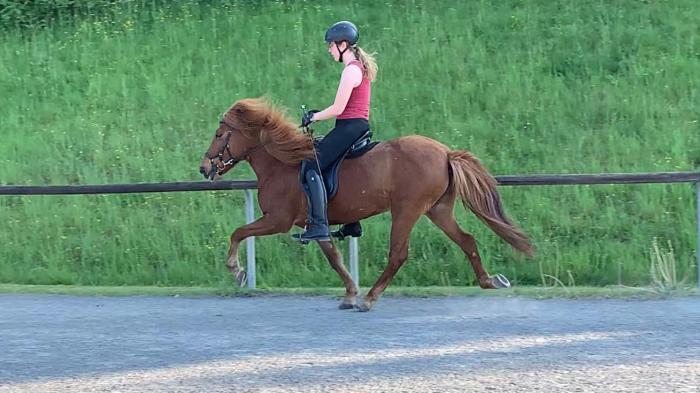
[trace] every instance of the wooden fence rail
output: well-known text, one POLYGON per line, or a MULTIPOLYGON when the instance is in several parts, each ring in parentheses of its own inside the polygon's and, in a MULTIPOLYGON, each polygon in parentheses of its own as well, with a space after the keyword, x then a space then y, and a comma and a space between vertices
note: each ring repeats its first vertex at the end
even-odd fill
MULTIPOLYGON (((0 185, 0 195, 57 195, 90 194, 136 193, 159 192, 208 191, 215 190, 233 190, 256 189, 258 183, 254 180, 229 180, 227 181, 203 182, 140 183, 134 184, 81 185, 39 186, 11 185, 0 185)), ((594 184, 625 184, 660 183, 700 182, 700 172, 661 172, 659 173, 614 174, 564 174, 542 175, 514 175, 496 176, 497 181, 504 186, 533 185, 571 185, 594 184)))

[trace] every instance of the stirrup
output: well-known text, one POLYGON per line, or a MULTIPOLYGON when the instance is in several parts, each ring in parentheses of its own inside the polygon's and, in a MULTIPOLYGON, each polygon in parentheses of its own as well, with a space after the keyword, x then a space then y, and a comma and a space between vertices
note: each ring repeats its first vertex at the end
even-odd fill
POLYGON ((305 228, 304 232, 300 233, 292 234, 291 237, 296 240, 300 242, 303 245, 309 244, 312 241, 329 241, 331 240, 331 236, 319 236, 315 238, 308 238, 302 237, 307 233, 307 229, 305 228))
POLYGON ((299 234, 293 234, 291 235, 293 239, 303 245, 307 245, 311 242, 309 240, 303 239, 301 237, 301 233, 297 233, 299 234))
POLYGON ((291 235, 292 239, 293 239, 300 242, 302 245, 306 245, 310 243, 310 241, 302 238, 301 236, 303 232, 301 233, 296 233, 291 235))

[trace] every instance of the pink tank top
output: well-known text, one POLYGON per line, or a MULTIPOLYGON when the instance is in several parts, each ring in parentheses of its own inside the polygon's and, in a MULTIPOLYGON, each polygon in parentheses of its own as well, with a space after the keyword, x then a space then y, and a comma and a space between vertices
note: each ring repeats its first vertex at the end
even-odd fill
POLYGON ((369 119, 369 113, 371 90, 371 82, 364 76, 365 70, 362 64, 359 60, 355 60, 346 65, 349 66, 354 64, 358 66, 363 73, 362 82, 356 87, 352 91, 348 101, 344 110, 341 114, 336 117, 338 119, 343 119, 360 118, 369 119))

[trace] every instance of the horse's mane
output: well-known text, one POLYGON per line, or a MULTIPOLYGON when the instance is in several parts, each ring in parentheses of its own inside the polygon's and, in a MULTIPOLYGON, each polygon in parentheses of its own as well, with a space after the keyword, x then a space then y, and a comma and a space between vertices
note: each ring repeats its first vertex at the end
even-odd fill
POLYGON ((268 153, 285 164, 294 165, 314 156, 311 137, 300 132, 295 124, 288 119, 284 112, 278 109, 265 98, 250 98, 237 101, 227 112, 224 116, 225 121, 238 131, 250 138, 257 138, 268 153))

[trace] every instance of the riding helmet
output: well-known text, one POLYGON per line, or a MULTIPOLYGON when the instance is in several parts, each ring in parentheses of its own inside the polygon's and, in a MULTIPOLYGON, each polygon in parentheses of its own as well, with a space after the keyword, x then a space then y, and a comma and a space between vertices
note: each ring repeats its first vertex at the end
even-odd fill
POLYGON ((334 24, 326 31, 325 36, 325 40, 327 43, 336 42, 347 41, 349 45, 355 45, 359 38, 359 32, 356 26, 352 23, 348 21, 341 21, 334 24))

